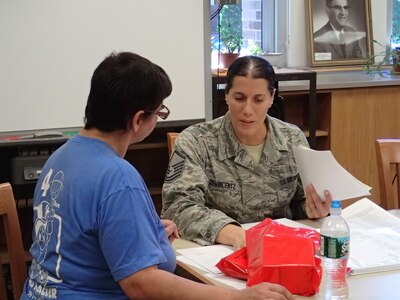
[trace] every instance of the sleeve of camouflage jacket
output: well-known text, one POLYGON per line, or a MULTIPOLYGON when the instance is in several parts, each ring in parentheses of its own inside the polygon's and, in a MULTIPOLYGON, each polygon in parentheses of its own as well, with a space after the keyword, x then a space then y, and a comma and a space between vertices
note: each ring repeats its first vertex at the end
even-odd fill
POLYGON ((292 199, 290 206, 292 213, 293 219, 296 220, 307 219, 308 217, 305 210, 305 195, 302 184, 300 178, 297 184, 297 188, 294 196, 292 199))
POLYGON ((232 223, 238 225, 240 224, 222 212, 218 210, 206 207, 205 202, 205 192, 208 188, 208 180, 205 169, 208 155, 203 140, 197 137, 195 131, 184 131, 179 136, 175 144, 174 153, 170 160, 168 169, 163 186, 162 196, 163 202, 162 217, 173 220, 177 225, 181 236, 185 238, 205 245, 214 244, 218 232, 225 226, 232 223))
MULTIPOLYGON (((299 175, 298 174, 299 178, 297 185, 296 191, 292 199, 290 206, 292 212, 293 220, 307 219, 308 217, 305 210, 305 198, 306 198, 303 186, 299 175)), ((309 148, 309 146, 308 142, 306 138, 302 132, 301 131, 299 135, 300 141, 299 145, 302 145, 309 148)))

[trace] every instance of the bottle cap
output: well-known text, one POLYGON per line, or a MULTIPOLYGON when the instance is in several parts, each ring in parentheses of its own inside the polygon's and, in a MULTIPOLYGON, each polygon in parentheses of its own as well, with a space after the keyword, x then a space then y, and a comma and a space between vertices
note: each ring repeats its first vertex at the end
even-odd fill
POLYGON ((332 200, 331 207, 332 208, 341 208, 341 201, 337 200, 332 200))

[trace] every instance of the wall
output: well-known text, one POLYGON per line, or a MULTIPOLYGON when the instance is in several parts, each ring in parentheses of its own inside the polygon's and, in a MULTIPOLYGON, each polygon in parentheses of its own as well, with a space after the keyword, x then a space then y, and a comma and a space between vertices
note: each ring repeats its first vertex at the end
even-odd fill
MULTIPOLYGON (((164 67, 171 76, 174 86, 173 95, 165 102, 171 109, 170 120, 180 120, 206 118, 211 119, 211 93, 209 31, 209 0, 197 1, 176 0, 164 1, 160 0, 146 1, 118 0, 114 1, 102 0, 73 0, 67 1, 33 0, 29 1, 15 0, 13 1, 0 1, 0 38, 2 45, 0 52, 0 103, 4 106, 0 110, 0 132, 54 128, 77 127, 82 125, 83 111, 89 89, 90 77, 94 69, 101 60, 112 51, 134 51, 147 57, 164 67)), ((308 65, 307 42, 306 0, 287 0, 291 7, 288 63, 289 67, 303 67, 308 65)), ((387 1, 381 0, 371 0, 372 6, 373 38, 382 42, 386 41, 387 1)))
POLYGON ((174 87, 172 95, 165 102, 171 111, 170 120, 204 119, 206 99, 211 98, 210 87, 206 93, 207 80, 211 81, 209 68, 205 62, 208 60, 209 36, 205 39, 205 15, 209 23, 208 0, 199 1, 173 0, 134 1, 130 0, 74 0, 62 1, 42 0, 0 1, 0 39, 1 43, 0 60, 0 132, 55 128, 78 127, 83 125, 83 113, 89 89, 91 75, 102 59, 113 51, 131 51, 143 55, 163 67, 170 76, 174 87))
POLYGON ((262 15, 261 11, 262 1, 260 0, 255 0, 251 1, 241 1, 242 7, 242 12, 243 34, 243 47, 246 48, 249 46, 249 40, 253 41, 257 45, 261 46, 262 42, 261 30, 262 24, 262 15))
MULTIPOLYGON (((307 25, 306 0, 289 0, 291 9, 290 28, 288 42, 288 48, 287 65, 290 67, 303 67, 308 65, 308 50, 307 34, 308 30, 307 25)), ((371 0, 372 30, 372 38, 385 44, 387 39, 387 0, 371 0)), ((374 45, 374 52, 380 52, 382 49, 374 45)), ((319 0, 324 2, 324 0, 319 0)))

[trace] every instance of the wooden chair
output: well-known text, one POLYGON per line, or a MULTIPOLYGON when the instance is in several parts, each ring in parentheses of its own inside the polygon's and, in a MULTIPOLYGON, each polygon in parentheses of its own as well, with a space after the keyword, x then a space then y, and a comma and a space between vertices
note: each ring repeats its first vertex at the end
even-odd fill
POLYGON ((385 209, 396 209, 400 208, 400 182, 399 178, 400 172, 400 139, 377 139, 375 143, 379 180, 380 196, 381 206, 385 209))
POLYGON ((171 157, 174 148, 175 142, 179 134, 180 133, 174 132, 168 132, 167 135, 167 139, 168 147, 169 157, 171 157))
MULTIPOLYGON (((0 184, 0 217, 4 226, 4 230, 10 267, 13 290, 13 295, 14 299, 19 299, 23 289, 23 286, 27 277, 27 269, 25 260, 25 256, 17 211, 13 193, 11 185, 9 183, 0 184)), ((4 279, 2 264, 0 264, 0 299, 7 299, 7 291, 4 279)))

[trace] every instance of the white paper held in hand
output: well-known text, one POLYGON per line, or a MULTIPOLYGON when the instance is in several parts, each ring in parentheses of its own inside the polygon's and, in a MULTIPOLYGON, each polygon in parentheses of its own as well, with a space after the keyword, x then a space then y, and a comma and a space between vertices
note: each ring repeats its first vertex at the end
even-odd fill
POLYGON ((332 196, 332 199, 341 200, 354 198, 369 195, 371 187, 364 184, 353 176, 339 164, 329 150, 319 151, 302 146, 294 148, 294 154, 299 172, 304 188, 311 183, 313 184, 321 200, 325 199, 324 194, 324 190, 329 190, 332 196))

